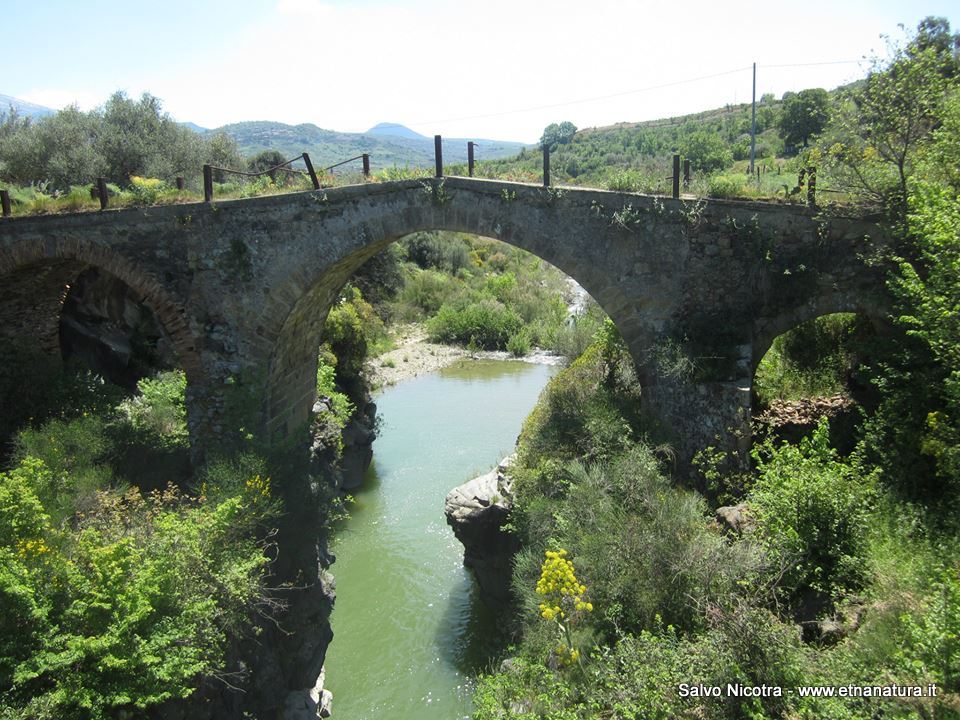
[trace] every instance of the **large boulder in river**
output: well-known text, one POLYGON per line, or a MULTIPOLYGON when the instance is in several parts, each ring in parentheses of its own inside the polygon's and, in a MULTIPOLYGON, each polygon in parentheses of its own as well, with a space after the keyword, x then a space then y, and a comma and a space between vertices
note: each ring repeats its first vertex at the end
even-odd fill
POLYGON ((505 458, 498 467, 455 488, 446 496, 445 515, 457 538, 465 547, 464 565, 472 571, 478 583, 483 601, 494 610, 504 609, 511 602, 510 587, 513 557, 519 548, 515 536, 502 530, 512 506, 511 480, 507 472, 511 458, 505 458))

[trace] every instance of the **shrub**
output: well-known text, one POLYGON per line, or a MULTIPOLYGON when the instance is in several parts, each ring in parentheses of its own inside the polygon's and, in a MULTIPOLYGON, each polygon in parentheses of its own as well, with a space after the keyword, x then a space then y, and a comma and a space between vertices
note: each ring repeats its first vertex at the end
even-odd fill
POLYGON ((769 440, 754 452, 760 474, 748 497, 748 502, 756 515, 759 533, 773 554, 781 559, 785 571, 784 588, 796 600, 810 590, 828 599, 839 599, 843 594, 861 588, 864 582, 869 510, 872 494, 870 479, 860 478, 856 468, 837 459, 836 453, 829 445, 829 427, 824 419, 810 438, 803 439, 798 447, 784 443, 776 449, 769 440))
POLYGON ((387 335, 383 322, 370 304, 363 297, 359 289, 348 285, 344 290, 338 303, 331 308, 324 326, 323 336, 325 344, 332 353, 332 358, 336 358, 336 371, 337 381, 349 397, 357 399, 362 395, 365 385, 362 375, 363 367, 372 347, 385 341, 387 335))
POLYGON ((134 429, 149 438, 153 439, 160 445, 186 447, 189 439, 186 418, 185 394, 186 390, 186 377, 182 371, 177 370, 159 373, 155 378, 144 378, 137 383, 139 395, 122 403, 119 408, 134 429))
POLYGON ((747 180, 743 175, 737 174, 731 175, 721 174, 710 177, 708 185, 708 194, 710 197, 725 198, 733 198, 742 197, 747 194, 747 180))
POLYGON ((484 299, 477 303, 459 307, 448 304, 443 305, 437 315, 428 321, 427 329, 431 339, 436 342, 472 344, 485 349, 505 349, 511 337, 520 331, 523 323, 519 315, 499 302, 491 299, 484 299))
POLYGON ((168 700, 189 697, 202 676, 221 671, 229 636, 237 639, 250 626, 253 605, 271 606, 262 579, 268 562, 255 535, 277 510, 270 498, 269 482, 257 476, 248 479, 234 495, 205 503, 188 500, 172 490, 143 497, 137 491, 97 493, 96 502, 69 530, 53 532, 42 513, 32 484, 45 482, 42 463, 27 459, 12 473, 0 475, 0 512, 9 513, 0 527, 13 529, 14 536, 0 537, 0 624, 7 639, 16 623, 15 644, 0 640, 0 704, 20 717, 111 718, 138 715, 168 700))
POLYGON ((169 188, 164 181, 156 178, 146 178, 138 176, 132 176, 130 179, 130 191, 135 203, 139 205, 153 205, 157 203, 165 192, 169 192, 169 188))
POLYGON ((639 192, 643 184, 643 178, 640 172, 636 170, 624 169, 618 169, 611 172, 608 177, 606 183, 607 189, 614 191, 627 192, 639 192))
POLYGON ((106 424, 100 416, 84 415, 70 420, 51 419, 38 429, 26 428, 17 436, 15 457, 22 463, 29 461, 43 463, 44 474, 35 476, 32 484, 33 490, 43 502, 55 521, 59 522, 68 516, 96 491, 106 488, 112 479, 112 472, 106 463, 115 447, 108 435, 106 424))
POLYGON ((523 357, 530 353, 532 345, 531 337, 526 328, 509 338, 506 346, 506 350, 516 357, 523 357))

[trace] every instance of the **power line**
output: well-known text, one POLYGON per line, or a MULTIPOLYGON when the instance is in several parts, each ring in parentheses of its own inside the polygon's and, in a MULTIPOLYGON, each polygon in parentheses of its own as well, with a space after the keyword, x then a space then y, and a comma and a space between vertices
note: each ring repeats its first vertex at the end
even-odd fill
MULTIPOLYGON (((724 71, 615 93, 529 107, 453 118, 422 120, 409 123, 411 125, 427 125, 460 122, 470 120, 492 118, 588 103, 643 93, 730 75, 751 70, 752 65, 724 71)), ((860 60, 838 60, 834 61, 761 65, 757 64, 761 68, 780 68, 803 67, 849 64, 858 64, 860 60)), ((407 127, 402 124, 380 124, 377 129, 407 127)))
POLYGON ((836 61, 815 62, 801 63, 782 64, 762 65, 759 67, 774 68, 806 67, 813 66, 840 65, 845 64, 859 64, 862 60, 838 60, 836 61))
MULTIPOLYGON (((749 70, 749 66, 691 78, 605 95, 566 101, 519 109, 508 110, 482 114, 452 118, 427 120, 411 122, 410 125, 427 125, 437 123, 459 122, 461 121, 503 116, 586 103, 631 95, 686 84, 733 74, 749 70)), ((399 124, 387 124, 377 126, 381 128, 398 127, 405 127, 399 124)))

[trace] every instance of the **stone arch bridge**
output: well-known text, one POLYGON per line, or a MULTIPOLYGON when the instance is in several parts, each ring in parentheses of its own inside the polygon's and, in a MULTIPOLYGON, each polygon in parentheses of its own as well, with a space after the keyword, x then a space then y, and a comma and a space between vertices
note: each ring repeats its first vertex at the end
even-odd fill
POLYGON ((884 232, 871 221, 829 215, 801 206, 716 200, 682 200, 594 190, 549 188, 477 179, 450 178, 381 183, 242 200, 3 220, 0 224, 0 341, 29 344, 58 353, 59 312, 71 282, 86 268, 97 267, 123 280, 152 309, 175 348, 188 379, 188 414, 192 441, 198 452, 216 445, 223 431, 226 398, 239 381, 252 393, 259 426, 273 438, 288 436, 307 421, 314 401, 317 351, 325 315, 349 276, 369 258, 408 233, 434 229, 466 232, 497 239, 532 252, 572 276, 596 299, 620 330, 640 371, 645 409, 668 431, 682 468, 698 448, 718 443, 742 450, 749 441, 750 388, 754 369, 776 335, 820 314, 843 311, 874 312, 883 301, 883 276, 862 259, 883 242, 884 232))
POLYGON ((301 437, 314 402, 317 353, 326 314, 350 275, 374 254, 411 232, 435 229, 461 231, 498 239, 534 253, 578 280, 617 324, 635 361, 643 387, 641 404, 672 438, 681 475, 695 451, 709 444, 743 454, 749 442, 750 387, 755 367, 776 335, 812 317, 839 311, 873 312, 883 304, 883 275, 861 259, 884 241, 879 226, 860 219, 820 215, 809 208, 744 202, 680 200, 592 190, 553 188, 449 177, 444 180, 402 181, 207 204, 179 205, 0 221, 0 340, 58 354, 60 313, 71 283, 87 268, 98 268, 122 280, 151 308, 175 349, 187 377, 188 420, 195 456, 212 450, 230 434, 238 407, 292 468, 278 465, 286 505, 274 573, 297 587, 288 592, 282 632, 269 625, 259 641, 243 703, 262 717, 299 717, 291 708, 308 706, 332 633, 328 619, 334 597, 322 569, 329 562, 320 528, 318 499, 301 469, 308 453, 282 452, 301 437))

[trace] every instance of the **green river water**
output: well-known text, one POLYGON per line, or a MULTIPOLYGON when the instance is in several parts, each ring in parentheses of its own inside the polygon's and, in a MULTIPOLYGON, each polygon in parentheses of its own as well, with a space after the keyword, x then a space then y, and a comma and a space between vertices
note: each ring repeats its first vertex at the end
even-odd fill
POLYGON ((453 487, 492 468, 500 459, 511 452, 523 421, 556 367, 508 361, 465 361, 439 372, 407 380, 382 392, 376 399, 383 424, 364 487, 356 493, 350 519, 341 524, 331 548, 338 558, 332 568, 337 584, 337 599, 332 621, 335 638, 326 657, 326 686, 334 693, 333 716, 345 720, 453 720, 470 716, 471 676, 487 668, 495 624, 475 593, 473 580, 462 566, 463 550, 444 520, 444 497, 453 487))

